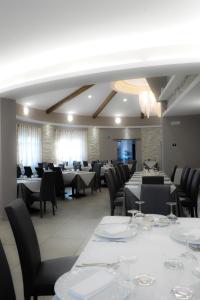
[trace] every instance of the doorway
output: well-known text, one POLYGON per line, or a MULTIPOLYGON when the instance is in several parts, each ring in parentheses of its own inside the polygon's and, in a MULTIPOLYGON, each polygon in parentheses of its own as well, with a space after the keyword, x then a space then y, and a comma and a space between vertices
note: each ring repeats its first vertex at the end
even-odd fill
POLYGON ((121 140, 117 140, 117 157, 118 161, 125 162, 123 163, 128 163, 128 161, 132 160, 136 160, 136 143, 135 139, 125 139, 121 140))

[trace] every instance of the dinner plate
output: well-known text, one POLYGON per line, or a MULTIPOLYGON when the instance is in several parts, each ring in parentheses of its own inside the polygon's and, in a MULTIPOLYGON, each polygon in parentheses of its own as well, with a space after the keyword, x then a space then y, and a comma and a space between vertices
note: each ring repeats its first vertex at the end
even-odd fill
POLYGON ((182 243, 186 243, 187 242, 192 245, 199 246, 200 248, 200 226, 196 226, 194 227, 180 227, 175 230, 174 229, 171 233, 171 238, 172 238, 177 241, 182 243))
MULTIPOLYGON (((86 267, 88 268, 78 270, 77 272, 75 271, 68 272, 63 275, 56 281, 54 289, 57 296, 58 296, 59 300, 73 300, 76 299, 69 294, 69 289, 73 286, 79 283, 83 280, 93 275, 100 268, 94 267, 90 268, 86 267)), ((130 293, 130 289, 126 288, 128 287, 120 286, 119 283, 115 280, 111 284, 100 291, 97 294, 90 298, 91 300, 95 300, 110 299, 110 295, 115 295, 116 292, 116 299, 123 300, 127 298, 130 293)))
POLYGON ((132 237, 136 235, 137 231, 137 226, 126 224, 107 224, 103 225, 99 225, 95 231, 95 234, 100 237, 111 239, 123 239, 132 237))

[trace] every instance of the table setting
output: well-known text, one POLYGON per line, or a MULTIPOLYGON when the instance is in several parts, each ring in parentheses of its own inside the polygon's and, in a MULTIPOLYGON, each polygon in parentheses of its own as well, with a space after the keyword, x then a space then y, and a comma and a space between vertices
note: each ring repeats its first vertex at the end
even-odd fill
POLYGON ((172 220, 169 216, 157 215, 144 215, 138 209, 130 212, 132 217, 115 216, 113 217, 104 217, 98 225, 88 243, 70 272, 62 275, 57 281, 55 285, 55 293, 58 300, 66 300, 81 299, 86 300, 93 299, 97 300, 102 299, 116 299, 118 300, 129 299, 143 300, 150 297, 156 300, 159 299, 191 299, 198 300, 200 297, 200 268, 199 264, 200 254, 200 224, 198 219, 178 218, 172 220))

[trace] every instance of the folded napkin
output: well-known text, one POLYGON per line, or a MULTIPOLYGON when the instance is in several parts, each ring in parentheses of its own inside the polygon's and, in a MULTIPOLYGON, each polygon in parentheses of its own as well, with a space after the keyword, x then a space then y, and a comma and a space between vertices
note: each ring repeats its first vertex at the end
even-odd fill
POLYGON ((114 275, 104 270, 101 270, 90 276, 79 283, 71 287, 68 292, 70 295, 76 299, 81 300, 87 300, 93 297, 112 283, 114 279, 114 275))

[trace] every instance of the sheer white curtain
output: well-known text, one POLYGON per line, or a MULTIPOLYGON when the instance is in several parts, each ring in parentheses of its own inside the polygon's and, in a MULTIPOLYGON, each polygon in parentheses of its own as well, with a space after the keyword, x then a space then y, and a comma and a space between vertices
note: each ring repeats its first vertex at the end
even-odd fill
POLYGON ((17 124, 17 160, 18 164, 21 164, 25 166, 33 166, 37 165, 38 162, 41 162, 42 156, 42 144, 41 139, 42 137, 41 128, 25 124, 17 124))
POLYGON ((80 161, 87 160, 87 130, 81 129, 76 129, 68 128, 66 129, 56 129, 55 132, 55 153, 56 161, 59 162, 68 161, 69 164, 72 164, 73 161, 80 161))

